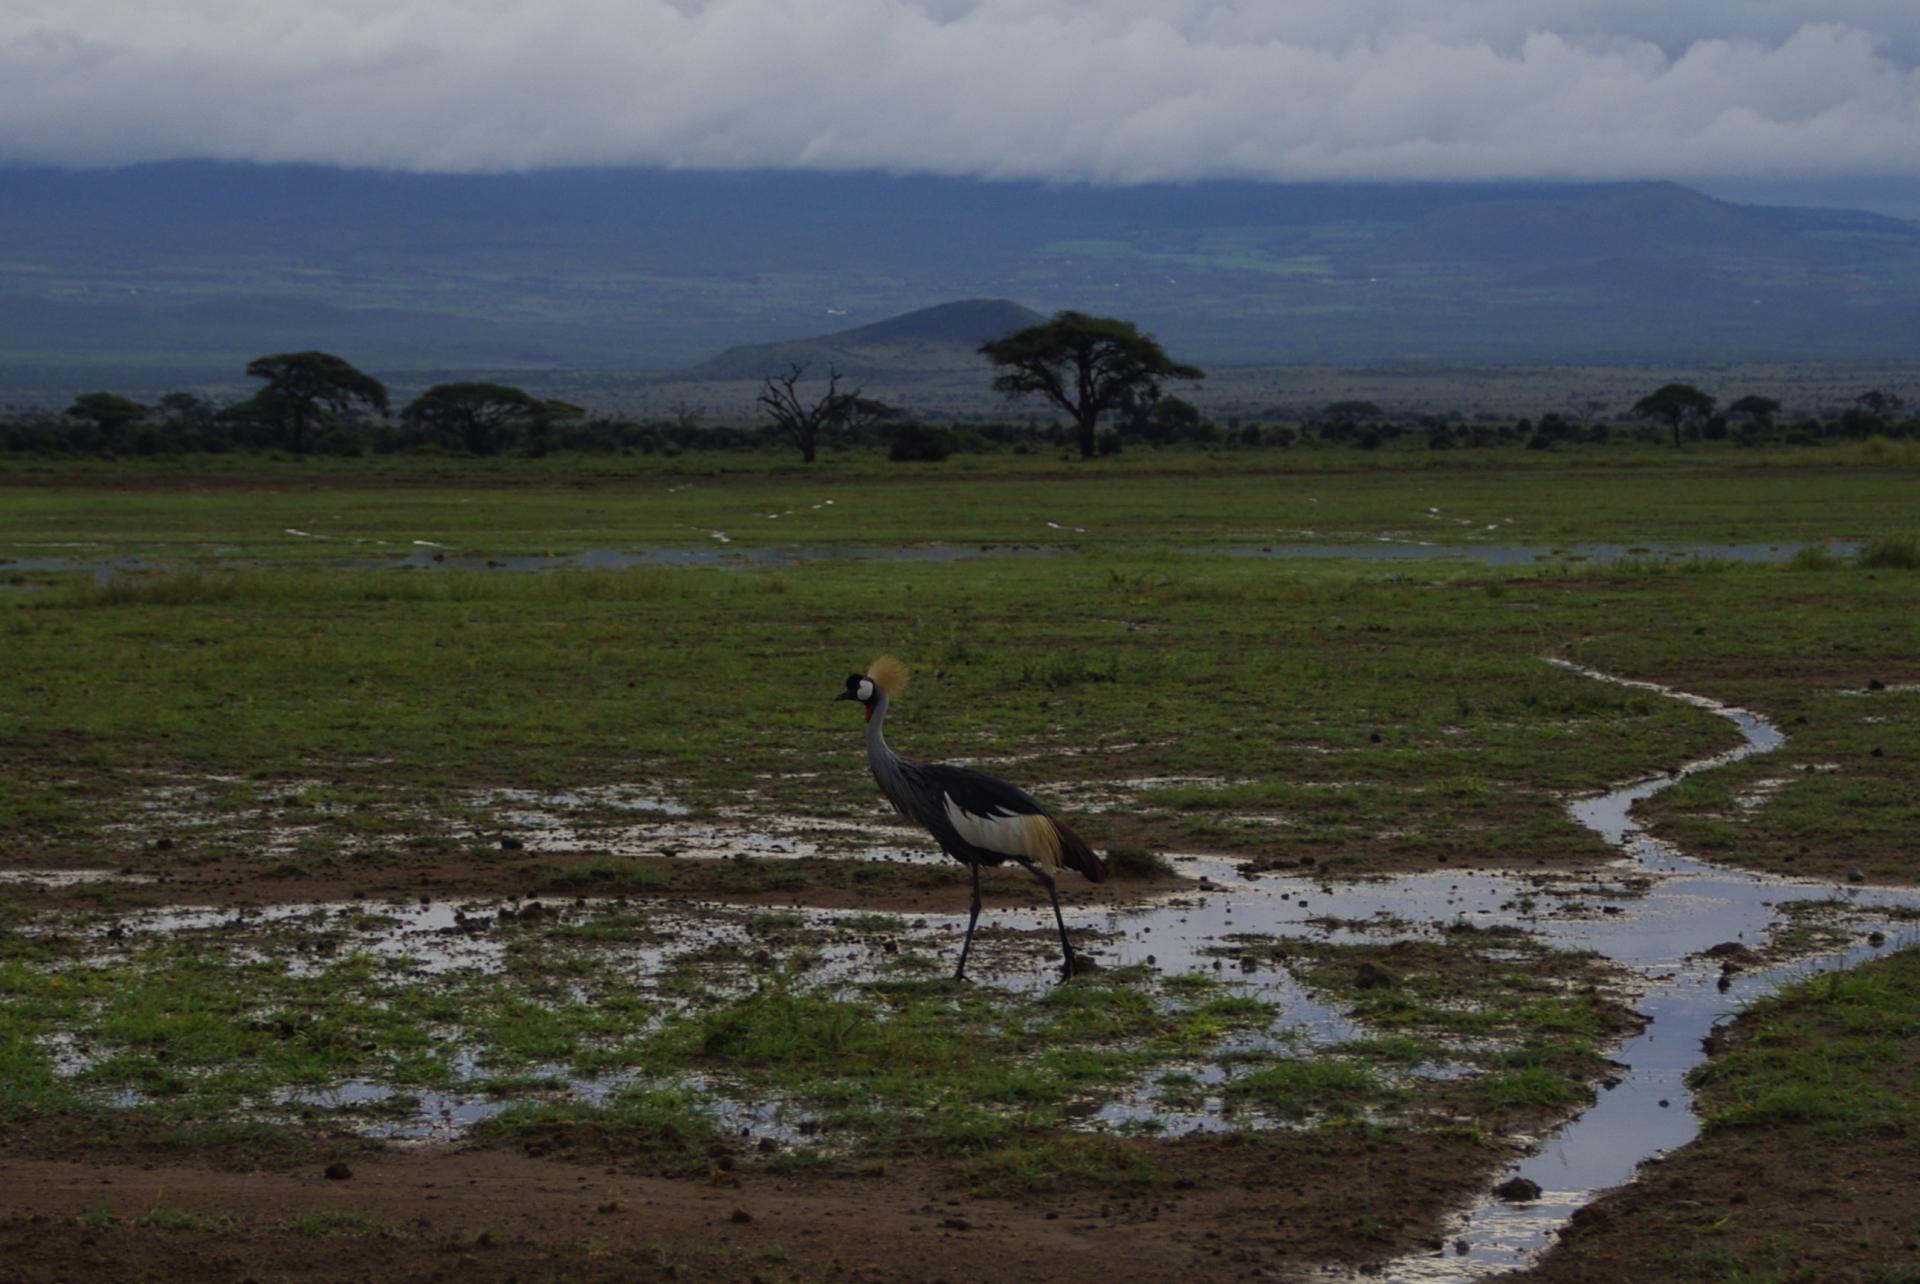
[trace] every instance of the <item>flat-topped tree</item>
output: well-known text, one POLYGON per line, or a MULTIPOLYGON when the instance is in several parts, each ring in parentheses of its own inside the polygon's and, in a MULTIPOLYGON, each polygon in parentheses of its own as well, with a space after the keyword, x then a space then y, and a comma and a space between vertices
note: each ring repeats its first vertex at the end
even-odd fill
POLYGON ((338 415, 361 403, 385 416, 389 411, 387 392, 383 384, 337 356, 318 351, 266 355, 250 362, 245 373, 268 383, 247 407, 258 417, 276 421, 287 436, 290 448, 296 453, 304 453, 308 425, 318 418, 322 409, 338 415))
POLYGON ((1771 424, 1773 418, 1782 408, 1781 401, 1761 394, 1748 394, 1732 402, 1727 408, 1729 413, 1743 415, 1763 427, 1771 424))
POLYGON ((1680 447, 1683 423, 1704 421, 1713 413, 1716 399, 1691 385, 1683 383, 1669 383, 1637 401, 1632 408, 1632 415, 1665 420, 1672 430, 1674 447, 1680 447))
POLYGON ((483 382, 465 382, 433 385, 401 411, 402 420, 419 428, 451 436, 471 455, 488 455, 500 450, 515 433, 546 419, 547 405, 519 388, 483 382))
POLYGON ((1069 310, 1056 313, 1046 321, 980 345, 979 352, 1005 371, 994 380, 993 389, 1013 397, 1039 393, 1072 416, 1082 456, 1090 459, 1096 453, 1095 432, 1099 416, 1128 403, 1136 405, 1158 401, 1162 379, 1200 380, 1206 376, 1199 368, 1173 361, 1151 336, 1143 335, 1133 323, 1069 310))
POLYGON ((116 446, 127 427, 144 419, 152 411, 150 407, 120 395, 106 392, 92 392, 78 396, 64 412, 68 417, 85 420, 95 425, 107 447, 116 446))

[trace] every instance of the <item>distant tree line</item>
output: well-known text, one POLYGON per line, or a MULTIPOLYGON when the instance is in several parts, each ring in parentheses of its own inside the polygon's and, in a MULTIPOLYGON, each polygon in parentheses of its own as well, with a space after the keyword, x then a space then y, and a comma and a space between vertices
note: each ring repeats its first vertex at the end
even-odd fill
POLYGON ((236 452, 344 455, 435 452, 470 456, 796 450, 809 462, 823 450, 885 451, 895 461, 939 461, 957 453, 1067 451, 1090 457, 1180 445, 1220 448, 1552 449, 1621 441, 1815 446, 1833 440, 1920 437, 1920 422, 1897 394, 1869 389, 1835 412, 1787 421, 1776 399, 1749 393, 1725 405, 1691 384, 1667 384, 1640 398, 1622 415, 1590 402, 1584 415, 1556 411, 1507 423, 1457 414, 1391 415, 1367 400, 1339 400, 1310 411, 1281 406, 1216 419, 1160 386, 1164 379, 1198 379, 1201 372, 1176 363, 1127 323, 1065 313, 982 350, 1002 371, 994 386, 1014 397, 1038 393, 1063 414, 1054 420, 926 422, 846 386, 838 369, 828 370, 824 384, 800 364, 765 379, 750 423, 708 424, 686 408, 648 421, 590 415, 582 407, 492 382, 435 384, 396 411, 383 384, 331 353, 297 352, 259 357, 246 368, 262 385, 251 398, 223 404, 192 392, 173 392, 148 405, 106 390, 80 394, 62 411, 28 408, 0 410, 0 449, 13 453, 116 456, 236 452))

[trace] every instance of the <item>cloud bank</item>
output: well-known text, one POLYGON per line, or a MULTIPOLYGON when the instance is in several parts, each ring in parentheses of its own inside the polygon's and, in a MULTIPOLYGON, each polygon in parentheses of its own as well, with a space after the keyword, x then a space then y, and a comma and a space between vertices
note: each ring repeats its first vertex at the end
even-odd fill
POLYGON ((490 171, 588 165, 861 169, 1108 182, 1234 177, 1284 180, 1561 178, 1789 181, 1920 177, 1920 6, 1906 0, 1041 0, 10 0, 0 11, 0 162, 93 166, 181 158, 320 163, 436 171, 490 171))

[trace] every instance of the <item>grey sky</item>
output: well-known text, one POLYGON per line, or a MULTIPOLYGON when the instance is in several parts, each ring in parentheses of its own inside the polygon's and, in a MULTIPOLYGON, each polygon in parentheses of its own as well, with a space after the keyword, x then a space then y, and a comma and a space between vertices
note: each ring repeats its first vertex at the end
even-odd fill
POLYGON ((1125 181, 1230 176, 1282 179, 1670 178, 1767 183, 1920 178, 1920 4, 1913 0, 912 0, 8 0, 0 9, 0 161, 92 165, 196 157, 469 171, 600 164, 878 168, 987 176, 1125 181))

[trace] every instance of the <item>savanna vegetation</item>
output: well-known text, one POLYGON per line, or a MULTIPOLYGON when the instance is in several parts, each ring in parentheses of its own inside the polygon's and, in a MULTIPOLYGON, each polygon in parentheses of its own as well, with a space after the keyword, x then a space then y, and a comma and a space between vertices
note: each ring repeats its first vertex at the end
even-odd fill
MULTIPOLYGON (((15 458, 0 501, 0 867, 67 871, 71 882, 0 881, 0 1143, 47 1224, 0 1222, 13 1261, 73 1248, 188 1273, 198 1243, 271 1273, 319 1238, 392 1266, 474 1257, 479 1275, 547 1268, 714 1278, 929 1274, 965 1235, 994 1263, 1102 1261, 1060 1255, 1090 1227, 1146 1275, 1234 1266, 1282 1271, 1432 1248, 1445 1217, 1524 1143, 1603 1092, 1643 978, 1548 937, 1566 899, 1545 889, 1603 868, 1612 850, 1567 816, 1566 799, 1696 760, 1736 741, 1720 716, 1546 664, 1555 657, 1737 703, 1788 733, 1780 750, 1681 781, 1641 813, 1657 832, 1714 861, 1853 884, 1912 885, 1920 559, 1905 442, 1676 452, 1660 442, 1532 452, 1132 450, 1091 466, 1049 450, 891 463, 872 448, 810 471, 778 451, 418 458, 15 458), (979 762, 1058 803, 1123 870, 1106 885, 1070 889, 1096 973, 1054 990, 1021 980, 1048 934, 1002 925, 975 946, 985 985, 946 983, 965 871, 893 858, 926 842, 888 826, 835 689, 883 649, 917 670, 888 731, 903 753, 979 762), (1541 884, 1510 929, 1341 922, 1303 938, 1238 924, 1193 959, 1134 960, 1124 916, 1143 905, 1194 906, 1304 870, 1303 900, 1377 874, 1508 871, 1541 884), (167 1195, 135 1203, 65 1174, 120 1175, 162 1165, 167 1195), (382 1136, 462 1136, 466 1150, 401 1155, 382 1136), (1204 855, 1213 885, 1181 880, 1165 853, 1204 855), (1340 1014, 1337 1033, 1302 1024, 1306 1001, 1340 1014), (859 1208, 858 1242, 814 1233, 859 1208), (1272 556, 1306 544, 1349 547, 1334 559, 1272 556), (1368 558, 1351 547, 1418 550, 1417 561, 1368 558), (265 1170, 248 1191, 218 1173, 265 1170)), ((1769 1149, 1782 1126, 1818 1155, 1892 1172, 1913 1103, 1886 1083, 1908 1037, 1893 971, 1762 1010, 1767 1034, 1701 1073, 1710 1133, 1769 1149)), ((1786 1222, 1793 1201, 1747 1184, 1785 1250, 1678 1228, 1657 1249, 1731 1280, 1775 1261, 1838 1261, 1850 1229, 1786 1222)), ((1848 939, 1839 899, 1761 945, 1785 958, 1848 939)), ((1580 895, 1627 907, 1648 888, 1610 872, 1580 895)), ((1030 901, 1026 882, 991 878, 993 913, 1030 901)), ((1875 1220, 1875 1270, 1903 1260, 1875 1220)))

